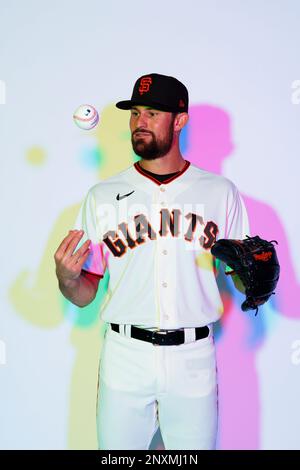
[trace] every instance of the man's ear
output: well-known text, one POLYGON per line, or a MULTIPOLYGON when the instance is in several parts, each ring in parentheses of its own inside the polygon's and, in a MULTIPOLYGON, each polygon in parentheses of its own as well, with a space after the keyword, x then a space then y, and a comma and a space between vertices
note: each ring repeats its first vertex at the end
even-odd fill
POLYGON ((174 131, 177 132, 181 131, 181 130, 187 123, 189 119, 189 117, 188 113, 179 113, 175 116, 174 125, 174 131))

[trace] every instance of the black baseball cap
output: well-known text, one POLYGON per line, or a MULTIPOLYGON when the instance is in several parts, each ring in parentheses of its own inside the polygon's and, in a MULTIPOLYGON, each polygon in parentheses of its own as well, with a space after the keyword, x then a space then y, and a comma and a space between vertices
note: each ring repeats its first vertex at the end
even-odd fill
POLYGON ((155 73, 148 74, 138 78, 134 86, 131 99, 116 103, 116 107, 120 109, 127 110, 136 105, 148 106, 159 110, 171 112, 188 112, 188 91, 184 84, 175 78, 170 76, 163 75, 155 73))

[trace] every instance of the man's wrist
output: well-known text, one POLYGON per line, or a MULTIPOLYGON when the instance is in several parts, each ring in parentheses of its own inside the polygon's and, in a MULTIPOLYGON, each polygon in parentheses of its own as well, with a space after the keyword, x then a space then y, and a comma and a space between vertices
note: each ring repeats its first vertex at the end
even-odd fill
POLYGON ((75 288, 78 284, 79 280, 79 277, 75 279, 59 279, 59 287, 61 287, 69 289, 75 288))

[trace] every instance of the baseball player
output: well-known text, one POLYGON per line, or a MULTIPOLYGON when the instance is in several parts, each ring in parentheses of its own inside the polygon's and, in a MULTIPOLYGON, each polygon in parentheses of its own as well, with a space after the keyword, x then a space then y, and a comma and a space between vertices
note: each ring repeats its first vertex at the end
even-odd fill
POLYGON ((147 449, 159 425, 166 449, 215 449, 217 427, 217 383, 213 323, 220 318, 223 308, 216 281, 215 260, 209 251, 217 238, 244 238, 248 232, 248 220, 244 205, 235 185, 229 180, 198 168, 183 158, 179 146, 180 131, 188 121, 188 90, 182 83, 173 77, 153 73, 140 77, 135 83, 131 99, 115 104, 119 109, 130 110, 130 126, 133 150, 142 159, 124 171, 91 187, 81 207, 74 230, 70 231, 55 253, 56 271, 61 291, 65 297, 78 306, 86 306, 94 299, 100 282, 106 271, 109 277, 107 295, 101 309, 101 317, 107 326, 100 362, 97 423, 99 449, 147 449))

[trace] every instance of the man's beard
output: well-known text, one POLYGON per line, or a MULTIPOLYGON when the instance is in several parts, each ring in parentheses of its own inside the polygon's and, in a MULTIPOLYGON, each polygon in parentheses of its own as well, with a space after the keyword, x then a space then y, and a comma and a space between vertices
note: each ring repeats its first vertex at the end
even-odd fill
POLYGON ((169 131, 165 139, 158 141, 155 136, 151 132, 152 140, 148 137, 143 138, 135 138, 133 134, 131 140, 135 154, 146 160, 153 160, 162 157, 168 153, 172 145, 174 132, 173 127, 173 121, 170 126, 169 131))

